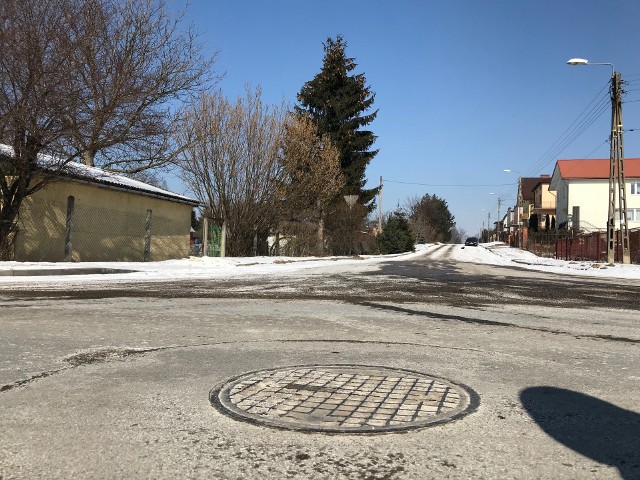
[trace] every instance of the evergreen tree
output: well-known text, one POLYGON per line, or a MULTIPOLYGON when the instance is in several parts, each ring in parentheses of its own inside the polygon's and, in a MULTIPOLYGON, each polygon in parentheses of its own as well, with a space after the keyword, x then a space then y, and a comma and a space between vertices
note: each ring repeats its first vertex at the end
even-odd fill
POLYGON ((390 215, 384 225, 382 233, 377 236, 380 253, 384 254, 401 253, 415 250, 414 245, 413 236, 410 229, 409 223, 402 212, 397 211, 390 215))
POLYGON ((373 104, 375 95, 371 91, 363 74, 350 74, 356 67, 355 59, 347 57, 346 50, 347 44, 339 34, 335 39, 330 38, 323 44, 325 53, 322 69, 312 80, 305 83, 298 95, 299 106, 295 107, 296 113, 311 119, 316 125, 320 136, 328 136, 340 153, 340 164, 345 180, 345 185, 336 200, 341 199, 343 195, 358 195, 358 203, 365 206, 369 212, 373 209, 373 201, 378 189, 365 189, 365 168, 379 151, 370 149, 376 138, 371 131, 360 129, 371 123, 377 115, 377 110, 369 114, 365 114, 373 104))
POLYGON ((446 200, 442 199, 435 195, 426 194, 421 198, 415 197, 409 200, 407 204, 407 208, 412 229, 418 242, 449 242, 452 237, 452 232, 455 226, 455 219, 450 211, 446 200))

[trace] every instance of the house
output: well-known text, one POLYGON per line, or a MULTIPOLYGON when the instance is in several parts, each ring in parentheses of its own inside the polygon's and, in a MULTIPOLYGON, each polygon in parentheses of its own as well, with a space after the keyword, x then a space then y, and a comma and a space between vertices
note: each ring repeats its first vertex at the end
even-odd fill
POLYGON ((531 209, 530 222, 535 216, 539 230, 549 230, 555 225, 556 205, 556 195, 552 192, 548 190, 551 182, 551 177, 548 175, 541 175, 538 181, 532 189, 534 201, 531 209))
POLYGON ((518 181, 518 187, 516 203, 514 207, 508 211, 508 216, 506 220, 507 240, 512 246, 526 247, 527 241, 527 233, 531 216, 535 214, 539 225, 545 226, 544 218, 540 224, 540 219, 542 214, 546 215, 550 213, 550 209, 542 206, 547 207, 549 202, 547 185, 550 181, 550 175, 542 175, 538 177, 520 177, 518 181), (539 189, 538 198, 539 204, 536 208, 536 193, 539 189))
POLYGON ((518 186, 517 200, 516 207, 518 211, 519 222, 517 223, 527 229, 530 216, 531 216, 535 201, 534 188, 545 176, 539 177, 522 177, 519 179, 518 186))
MULTIPOLYGON (((608 213, 610 159, 574 159, 572 160, 558 160, 553 173, 549 189, 552 192, 556 192, 557 198, 556 210, 557 214, 557 224, 559 228, 565 226, 583 230, 591 230, 606 229, 608 213)), ((626 179, 625 186, 628 221, 629 228, 640 227, 640 158, 626 158, 624 162, 626 179)), ((619 219, 618 208, 617 187, 616 190, 616 218, 619 219)))
POLYGON ((189 253, 191 214, 193 207, 199 205, 196 200, 138 181, 78 163, 68 163, 60 176, 40 190, 26 198, 20 207, 18 229, 15 242, 15 260, 22 261, 135 261, 163 260, 187 257, 189 253))

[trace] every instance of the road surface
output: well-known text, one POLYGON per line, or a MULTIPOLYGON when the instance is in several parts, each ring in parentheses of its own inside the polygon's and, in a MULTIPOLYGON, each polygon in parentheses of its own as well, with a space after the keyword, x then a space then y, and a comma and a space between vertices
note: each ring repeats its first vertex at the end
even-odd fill
POLYGON ((322 267, 282 276, 238 277, 212 281, 128 282, 84 282, 82 278, 59 285, 3 283, 0 294, 0 478, 224 478, 511 479, 640 478, 640 282, 631 280, 595 280, 453 261, 449 255, 456 246, 446 246, 417 258, 374 265, 322 267), (457 420, 401 433, 333 434, 281 429, 241 421, 220 412, 208 401, 211 390, 242 374, 266 369, 311 365, 375 366, 422 373, 468 386, 479 398, 477 409, 457 420))

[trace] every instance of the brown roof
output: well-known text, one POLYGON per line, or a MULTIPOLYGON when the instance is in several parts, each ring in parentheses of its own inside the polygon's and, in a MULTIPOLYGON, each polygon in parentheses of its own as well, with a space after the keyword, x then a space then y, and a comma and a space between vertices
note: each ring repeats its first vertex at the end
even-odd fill
POLYGON ((550 183, 551 178, 547 176, 542 176, 540 177, 525 177, 521 178, 521 187, 523 200, 532 202, 535 200, 535 196, 533 192, 538 183, 550 183))
POLYGON ((538 180, 537 178, 538 181, 534 186, 532 189, 533 193, 539 186, 546 184, 550 184, 551 182, 551 177, 548 175, 542 175, 538 180))
MULTIPOLYGON (((557 167, 559 168, 561 177, 567 179, 609 179, 610 159, 574 159, 572 160, 557 160, 557 167)), ((625 177, 630 178, 640 178, 640 158, 626 158, 624 161, 625 177)))

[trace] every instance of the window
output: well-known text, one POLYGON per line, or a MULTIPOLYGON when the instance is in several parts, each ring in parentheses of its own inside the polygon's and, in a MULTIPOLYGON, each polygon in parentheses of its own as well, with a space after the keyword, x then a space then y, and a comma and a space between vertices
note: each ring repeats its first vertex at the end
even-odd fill
MULTIPOLYGON (((640 208, 627 208, 627 221, 630 222, 639 222, 640 224, 640 208)), ((616 224, 619 224, 619 209, 615 209, 615 220, 616 224)))
POLYGON ((630 183, 630 189, 631 195, 640 195, 640 181, 635 181, 630 183))

